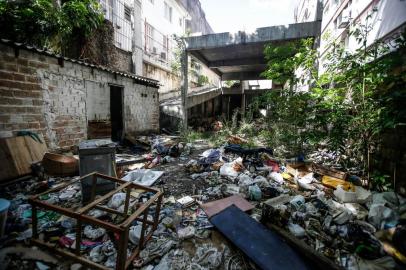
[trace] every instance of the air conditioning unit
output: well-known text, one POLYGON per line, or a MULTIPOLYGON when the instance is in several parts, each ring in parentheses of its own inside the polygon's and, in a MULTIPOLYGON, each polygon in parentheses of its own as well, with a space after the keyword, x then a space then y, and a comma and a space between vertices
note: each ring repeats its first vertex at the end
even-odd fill
POLYGON ((161 59, 166 60, 166 52, 161 52, 160 57, 161 59))
POLYGON ((344 9, 337 19, 337 24, 338 28, 345 28, 349 25, 350 19, 350 13, 348 9, 344 9))

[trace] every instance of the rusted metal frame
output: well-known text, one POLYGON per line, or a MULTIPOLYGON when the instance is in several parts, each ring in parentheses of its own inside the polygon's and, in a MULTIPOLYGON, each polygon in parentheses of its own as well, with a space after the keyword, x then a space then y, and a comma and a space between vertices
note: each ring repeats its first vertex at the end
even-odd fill
MULTIPOLYGON (((94 174, 97 176, 113 181, 120 184, 128 183, 128 181, 123 180, 119 179, 109 176, 105 175, 95 172, 94 174)), ((132 188, 145 190, 146 191, 155 192, 159 192, 159 189, 144 186, 134 183, 130 182, 132 183, 132 188)))
POLYGON ((92 202, 95 199, 96 191, 97 178, 95 174, 93 174, 92 177, 92 183, 91 195, 90 197, 92 202))
POLYGON ((128 181, 123 180, 110 176, 106 175, 96 172, 92 173, 97 177, 103 178, 109 180, 110 180, 116 183, 121 184, 128 183, 128 181))
POLYGON ((141 230, 141 233, 138 245, 140 248, 141 250, 144 246, 144 236, 146 229, 146 223, 148 215, 149 210, 149 206, 148 206, 143 213, 143 218, 141 230))
POLYGON ((76 243, 75 252, 78 257, 80 254, 82 235, 82 222, 80 218, 78 218, 76 224, 76 240, 75 238, 76 243))
MULTIPOLYGON (((154 223, 154 221, 146 220, 145 222, 150 225, 153 225, 154 223)), ((135 220, 142 222, 143 222, 143 218, 137 217, 135 220)))
POLYGON ((51 245, 38 239, 32 239, 30 240, 36 244, 36 245, 41 246, 48 249, 53 252, 57 253, 62 256, 65 256, 73 260, 75 260, 82 264, 87 266, 91 268, 92 269, 106 270, 110 269, 108 268, 96 263, 82 257, 83 256, 78 256, 70 252, 57 248, 56 249, 54 245, 51 245))
MULTIPOLYGON (((137 246, 134 250, 130 257, 127 259, 126 264, 126 268, 128 268, 133 261, 139 254, 140 250, 141 250, 139 246, 137 246)), ((150 231, 144 239, 145 243, 149 241, 151 238, 154 232, 155 231, 150 231)))
POLYGON ((160 196, 158 198, 156 206, 154 219, 153 222, 153 226, 152 231, 156 230, 157 226, 158 226, 160 211, 163 195, 164 194, 160 194, 160 196))
POLYGON ((113 195, 117 193, 123 189, 131 185, 132 183, 130 182, 128 182, 118 187, 110 192, 106 194, 89 204, 88 204, 80 209, 79 208, 78 213, 82 214, 88 211, 94 207, 96 205, 111 197, 113 195))
POLYGON ((94 206, 94 208, 104 211, 114 214, 121 215, 123 215, 123 213, 117 210, 109 208, 104 206, 99 205, 95 205, 97 206, 94 206))
POLYGON ((158 191, 154 196, 145 203, 138 209, 128 218, 122 223, 121 222, 120 227, 124 228, 128 226, 139 216, 144 212, 146 208, 147 208, 159 198, 159 196, 162 196, 162 192, 160 191, 158 191))
POLYGON ((85 222, 90 223, 94 225, 99 226, 106 229, 111 230, 115 232, 122 232, 122 228, 116 225, 85 215, 80 214, 76 212, 71 211, 65 208, 63 208, 59 206, 47 204, 41 201, 37 200, 29 200, 33 206, 36 205, 40 207, 48 210, 57 212, 63 215, 76 219, 80 219, 85 222))
POLYGON ((118 270, 122 270, 126 269, 127 250, 129 233, 129 228, 126 228, 120 235, 118 250, 117 256, 116 269, 118 270))
POLYGON ((31 215, 32 219, 32 237, 36 239, 37 237, 38 239, 38 226, 37 211, 37 207, 36 205, 32 205, 31 215))
POLYGON ((126 216, 128 215, 128 211, 130 199, 131 188, 127 187, 126 191, 126 195, 124 207, 124 213, 122 213, 126 216))
POLYGON ((62 184, 62 185, 48 190, 38 194, 31 196, 31 199, 36 199, 41 196, 46 194, 55 192, 67 187, 80 180, 81 179, 75 179, 68 182, 69 183, 62 184))

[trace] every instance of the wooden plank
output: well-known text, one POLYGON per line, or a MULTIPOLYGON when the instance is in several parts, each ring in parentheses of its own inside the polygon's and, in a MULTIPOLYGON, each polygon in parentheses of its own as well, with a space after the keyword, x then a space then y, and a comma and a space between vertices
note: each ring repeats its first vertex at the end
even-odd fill
POLYGON ((330 168, 314 163, 313 162, 312 167, 313 171, 318 174, 323 175, 325 175, 337 178, 342 180, 346 180, 347 176, 347 173, 330 168))
POLYGON ((26 146, 24 137, 20 136, 21 137, 15 137, 6 139, 6 143, 12 159, 15 165, 18 176, 19 176, 31 173, 31 168, 30 168, 32 160, 26 146))
POLYGON ((266 223, 266 226, 277 233, 286 240, 288 244, 292 246, 313 263, 320 269, 324 269, 343 270, 343 268, 336 264, 331 260, 322 254, 318 253, 311 247, 301 240, 292 235, 275 225, 270 223, 266 223))
POLYGON ((6 139, 0 139, 0 161, 2 165, 1 167, 0 165, 0 181, 3 181, 18 177, 18 173, 12 158, 12 156, 9 150, 6 139))
POLYGON ((44 143, 40 143, 36 141, 29 136, 22 136, 7 138, 0 139, 0 161, 2 165, 0 172, 0 181, 8 180, 29 174, 31 173, 31 164, 38 161, 42 160, 44 155, 47 150, 47 147, 44 140, 42 135, 38 135, 43 142, 44 143))
POLYGON ((55 247, 55 245, 52 245, 48 243, 42 241, 38 239, 31 239, 31 242, 36 245, 42 247, 49 249, 52 253, 56 253, 59 255, 67 257, 80 263, 84 265, 88 266, 92 269, 108 270, 111 269, 99 264, 91 261, 80 256, 78 256, 71 252, 55 247))
POLYGON ((47 151, 48 150, 44 139, 42 135, 43 134, 38 134, 39 137, 42 142, 42 143, 35 141, 34 139, 29 136, 24 136, 24 138, 26 145, 28 151, 31 157, 31 163, 40 161, 43 159, 44 155, 47 151))

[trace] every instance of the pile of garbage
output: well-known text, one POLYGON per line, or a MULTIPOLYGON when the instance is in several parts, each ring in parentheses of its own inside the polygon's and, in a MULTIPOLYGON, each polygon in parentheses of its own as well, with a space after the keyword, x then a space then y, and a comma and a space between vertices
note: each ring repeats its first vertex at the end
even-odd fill
MULTIPOLYGON (((166 187, 171 181, 180 185, 178 175, 185 175, 193 188, 177 193, 165 193, 158 224, 153 236, 133 262, 133 267, 151 270, 170 269, 249 269, 256 268, 218 233, 201 205, 235 195, 245 198, 254 207, 249 213, 252 218, 262 223, 276 225, 308 246, 317 254, 326 257, 336 264, 346 269, 396 269, 406 265, 405 229, 406 209, 406 199, 391 191, 380 193, 371 191, 363 187, 359 177, 315 164, 273 158, 271 149, 246 147, 244 139, 233 135, 222 147, 204 149, 198 153, 193 144, 181 142, 178 138, 159 136, 141 140, 151 150, 144 156, 146 161, 123 170, 122 179, 161 188, 167 191, 166 187)), ((14 188, 10 186, 0 195, 11 201, 3 246, 28 240, 31 236, 31 209, 27 202, 28 188, 14 188)), ((93 261, 114 269, 116 256, 115 237, 102 229, 87 226, 82 240, 83 254, 93 261)), ((40 231, 51 242, 68 249, 75 246, 74 220, 46 211, 38 211, 40 231)), ((59 192, 40 198, 50 203, 72 208, 79 207, 81 199, 80 185, 71 185, 59 192)), ((31 180, 26 183, 37 186, 34 193, 65 182, 68 178, 52 178, 41 184, 31 180)), ((129 233, 129 251, 137 246, 141 230, 140 224, 134 224, 129 233)), ((124 197, 118 193, 108 203, 109 207, 119 210, 123 207, 124 197)), ((105 219, 110 222, 116 221, 116 215, 95 209, 91 214, 95 217, 105 219)), ((132 204, 148 199, 148 194, 132 194, 132 204)), ((148 219, 152 219, 155 209, 151 209, 148 219)))

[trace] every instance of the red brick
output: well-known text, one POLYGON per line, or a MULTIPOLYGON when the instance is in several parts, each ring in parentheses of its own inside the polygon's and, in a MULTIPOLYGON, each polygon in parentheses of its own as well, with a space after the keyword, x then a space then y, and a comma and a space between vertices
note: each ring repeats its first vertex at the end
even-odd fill
POLYGON ((18 68, 18 72, 22 73, 31 74, 35 74, 36 69, 35 69, 31 67, 19 66, 18 68))
POLYGON ((8 89, 0 89, 0 97, 12 97, 13 95, 13 91, 8 89))
POLYGON ((14 73, 13 76, 13 80, 18 81, 25 81, 25 76, 21 74, 14 73))
POLYGON ((39 78, 35 76, 25 76, 25 80, 28 82, 35 83, 39 83, 39 78))
POLYGON ((40 124, 38 123, 30 123, 28 124, 29 128, 39 129, 40 128, 40 124))
POLYGON ((26 107, 24 108, 26 113, 28 113, 37 114, 42 113, 42 108, 40 107, 26 107))
POLYGON ((5 97, 0 99, 0 104, 5 104, 16 105, 20 105, 22 104, 22 100, 21 99, 11 98, 5 97))
POLYGON ((13 80, 13 74, 8 72, 0 71, 0 78, 2 79, 9 80, 13 80))
POLYGON ((2 57, 5 62, 16 62, 17 58, 15 56, 11 56, 6 54, 2 54, 2 57))
POLYGON ((43 100, 33 100, 33 105, 36 106, 40 106, 44 104, 43 100))
POLYGON ((29 61, 28 65, 31 67, 38 68, 49 68, 49 64, 40 62, 33 61, 29 61))
POLYGON ((5 68, 5 70, 17 72, 18 70, 18 69, 16 64, 5 64, 4 70, 5 68))
POLYGON ((9 122, 10 120, 10 115, 0 115, 0 122, 5 123, 5 122, 9 122))
POLYGON ((28 59, 22 58, 18 58, 17 61, 18 64, 21 65, 27 66, 28 64, 28 59))

